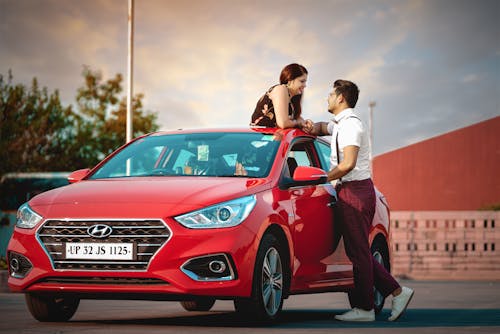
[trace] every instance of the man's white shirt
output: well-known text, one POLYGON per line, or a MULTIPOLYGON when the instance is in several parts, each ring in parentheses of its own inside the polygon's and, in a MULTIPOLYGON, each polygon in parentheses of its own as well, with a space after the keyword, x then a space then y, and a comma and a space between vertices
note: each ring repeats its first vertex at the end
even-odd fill
POLYGON ((344 148, 347 146, 357 146, 359 149, 356 165, 350 172, 341 178, 343 182, 362 180, 370 178, 371 176, 369 156, 369 147, 368 136, 364 129, 363 124, 355 114, 353 108, 348 108, 333 117, 333 118, 328 124, 328 132, 332 135, 331 142, 331 157, 330 155, 331 170, 337 166, 336 138, 338 133, 339 161, 343 161, 344 157, 344 148))

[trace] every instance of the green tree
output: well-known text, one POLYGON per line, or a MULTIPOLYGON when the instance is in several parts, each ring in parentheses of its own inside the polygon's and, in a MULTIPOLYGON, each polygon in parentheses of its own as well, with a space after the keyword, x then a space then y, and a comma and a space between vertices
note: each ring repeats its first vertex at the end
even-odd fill
MULTIPOLYGON (((62 105, 58 90, 50 94, 46 88, 39 88, 38 80, 34 78, 30 88, 20 84, 13 84, 13 77, 10 71, 7 78, 0 74, 0 175, 9 172, 68 171, 93 166, 106 155, 125 143, 126 97, 119 95, 122 91, 122 77, 119 73, 112 79, 103 82, 101 73, 85 67, 83 71, 84 85, 77 91, 77 107, 62 105)), ((133 97, 133 137, 157 130, 156 115, 143 110, 142 93, 133 97)))
MULTIPOLYGON (((126 137, 125 131, 126 127, 126 96, 120 96, 122 89, 122 74, 117 74, 114 78, 104 81, 101 72, 92 70, 85 66, 82 74, 85 82, 84 86, 78 89, 76 100, 78 112, 81 117, 79 128, 84 137, 88 139, 81 155, 85 157, 89 166, 95 165, 101 159, 125 143, 126 137)), ((132 100, 133 120, 133 138, 157 130, 156 114, 144 111, 142 102, 143 94, 136 94, 132 100)))
POLYGON ((7 172, 16 171, 22 172, 66 170, 68 166, 75 162, 75 157, 69 153, 68 139, 74 136, 75 129, 73 125, 76 117, 72 110, 71 106, 65 107, 61 104, 58 91, 49 94, 47 88, 40 88, 36 77, 32 81, 31 87, 12 83, 13 76, 10 70, 7 79, 0 74, 0 175, 7 172))

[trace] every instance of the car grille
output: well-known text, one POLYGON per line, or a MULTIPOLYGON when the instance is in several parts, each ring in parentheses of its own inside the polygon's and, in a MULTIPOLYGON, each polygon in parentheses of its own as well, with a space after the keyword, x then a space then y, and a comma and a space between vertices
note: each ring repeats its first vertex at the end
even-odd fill
POLYGON ((37 232, 37 236, 49 254, 55 269, 76 270, 122 271, 145 271, 151 259, 161 246, 169 240, 171 233, 167 225, 162 220, 47 220, 37 232), (65 259, 66 242, 77 243, 81 242, 90 243, 134 243, 136 252, 134 260, 65 259), (112 233, 105 238, 98 238, 88 235, 87 230, 94 225, 106 225, 112 228, 112 233))
POLYGON ((95 284, 100 285, 106 284, 115 285, 169 285, 169 283, 165 281, 159 279, 151 278, 141 278, 107 277, 49 277, 39 281, 42 283, 46 283, 62 285, 67 284, 82 284, 91 285, 95 284))

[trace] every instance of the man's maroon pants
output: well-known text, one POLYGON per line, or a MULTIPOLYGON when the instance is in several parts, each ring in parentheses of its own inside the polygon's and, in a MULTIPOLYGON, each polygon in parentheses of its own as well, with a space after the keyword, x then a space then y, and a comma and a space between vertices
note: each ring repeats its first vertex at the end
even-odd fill
POLYGON ((374 285, 385 298, 400 286, 385 268, 373 258, 369 244, 369 233, 374 215, 375 211, 376 200, 374 186, 371 179, 358 181, 344 182, 337 187, 338 199, 338 215, 341 220, 342 230, 346 253, 353 265, 354 280, 355 286, 348 294, 350 303, 352 308, 358 308, 366 310, 370 310, 374 308, 374 285))

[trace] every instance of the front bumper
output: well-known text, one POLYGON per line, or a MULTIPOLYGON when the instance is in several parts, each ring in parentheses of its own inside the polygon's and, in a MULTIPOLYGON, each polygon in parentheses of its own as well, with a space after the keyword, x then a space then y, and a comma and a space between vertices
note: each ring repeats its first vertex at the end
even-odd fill
POLYGON ((242 224, 232 228, 195 230, 185 228, 173 221, 168 221, 167 225, 171 234, 169 238, 149 259, 147 265, 140 269, 128 270, 122 267, 70 267, 57 265, 54 259, 58 256, 52 254, 38 233, 33 230, 27 230, 16 228, 8 247, 9 261, 14 256, 26 258, 33 267, 21 275, 16 275, 11 268, 8 283, 12 292, 61 293, 72 294, 90 298, 127 298, 179 300, 195 296, 209 296, 217 298, 249 297, 251 293, 251 285, 258 241, 256 235, 242 224), (211 266, 210 271, 204 271, 204 266, 211 266))

